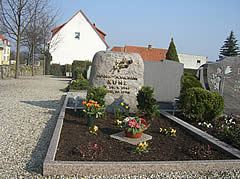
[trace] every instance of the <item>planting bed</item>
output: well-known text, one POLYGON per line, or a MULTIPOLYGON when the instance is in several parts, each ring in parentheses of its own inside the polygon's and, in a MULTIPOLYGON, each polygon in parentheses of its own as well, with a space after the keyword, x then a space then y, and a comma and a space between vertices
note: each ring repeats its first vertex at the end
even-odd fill
POLYGON ((110 135, 121 131, 123 130, 114 125, 114 116, 109 115, 102 119, 96 119, 95 123, 99 128, 96 135, 90 134, 88 130, 87 119, 82 117, 84 115, 79 112, 81 111, 73 112, 75 111, 67 108, 65 115, 61 135, 56 156, 56 160, 61 161, 171 161, 194 160, 208 160, 231 159, 235 159, 235 157, 216 150, 211 145, 205 144, 196 139, 179 126, 180 125, 175 124, 165 117, 161 116, 157 119, 150 121, 151 125, 144 133, 148 134, 152 136, 152 140, 148 142, 150 150, 146 153, 140 155, 133 152, 136 146, 111 138, 110 135), (160 128, 167 128, 171 127, 177 131, 176 136, 167 136, 160 134, 159 129, 160 128))
POLYGON ((159 172, 174 171, 202 171, 217 170, 240 169, 240 152, 233 149, 220 141, 208 136, 204 132, 195 129, 190 125, 173 116, 168 113, 161 113, 167 118, 162 117, 153 121, 151 127, 144 133, 152 135, 153 139, 148 142, 150 148, 149 152, 141 155, 132 152, 134 146, 109 137, 112 134, 122 130, 113 125, 113 118, 97 119, 95 124, 99 126, 98 136, 89 134, 86 119, 81 118, 79 113, 74 113, 73 110, 67 109, 69 98, 72 98, 71 95, 67 95, 58 119, 53 135, 43 166, 43 175, 107 175, 130 174, 147 174, 159 172), (164 136, 159 133, 159 128, 171 127, 177 130, 176 137, 164 136), (210 141, 210 149, 195 138, 199 138, 202 141, 210 141), (212 146, 216 146, 216 143, 220 143, 220 147, 224 153, 215 150, 212 146), (120 151, 121 153, 121 158, 115 158, 120 151), (192 136, 186 131, 191 131, 192 136), (225 154, 227 151, 233 154, 225 154), (62 151, 64 146, 66 151, 62 151), (225 159, 223 160, 214 160, 216 159, 225 159), (107 146, 111 146, 108 150, 107 146), (208 138, 211 140, 204 140, 208 138), (78 150, 82 148, 84 150, 78 150))

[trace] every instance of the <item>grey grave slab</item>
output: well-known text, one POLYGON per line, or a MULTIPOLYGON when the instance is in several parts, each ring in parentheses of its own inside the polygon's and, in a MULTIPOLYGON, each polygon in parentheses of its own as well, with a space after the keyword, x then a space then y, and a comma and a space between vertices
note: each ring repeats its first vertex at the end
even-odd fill
POLYGON ((110 137, 111 137, 118 140, 129 143, 129 144, 136 145, 142 142, 147 141, 152 139, 152 136, 143 133, 141 137, 139 138, 133 138, 125 137, 125 132, 124 131, 117 133, 110 135, 110 137))

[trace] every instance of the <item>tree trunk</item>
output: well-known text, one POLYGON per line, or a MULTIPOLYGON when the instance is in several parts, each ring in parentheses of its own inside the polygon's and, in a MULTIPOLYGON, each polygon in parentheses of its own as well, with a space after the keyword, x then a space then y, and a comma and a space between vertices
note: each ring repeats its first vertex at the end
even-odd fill
POLYGON ((17 52, 16 57, 15 72, 15 78, 17 79, 19 76, 19 72, 18 74, 19 68, 20 54, 20 44, 21 38, 20 31, 20 27, 18 28, 19 30, 18 29, 19 33, 18 31, 17 42, 17 50, 16 54, 17 52))
POLYGON ((35 44, 33 42, 32 47, 32 76, 34 76, 34 67, 35 57, 34 59, 35 47, 34 49, 35 44))

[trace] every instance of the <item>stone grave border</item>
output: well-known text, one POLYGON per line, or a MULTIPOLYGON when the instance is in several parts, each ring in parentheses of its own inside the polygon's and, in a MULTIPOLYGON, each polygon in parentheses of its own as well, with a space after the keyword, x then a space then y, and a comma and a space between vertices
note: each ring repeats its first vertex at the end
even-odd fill
MULTIPOLYGON (((55 155, 57 151, 57 148, 60 137, 65 111, 67 107, 67 102, 70 97, 71 96, 67 95, 59 115, 55 129, 50 143, 46 157, 43 164, 43 176, 60 175, 80 175, 84 176, 93 175, 122 175, 145 174, 166 172, 179 171, 197 171, 220 170, 230 170, 235 169, 240 170, 240 159, 228 160, 217 160, 175 161, 149 161, 135 162, 136 161, 129 162, 99 162, 77 161, 55 161, 55 155)), ((170 114, 165 112, 161 112, 161 114, 176 122, 188 130, 195 135, 204 142, 208 141, 214 145, 221 150, 232 154, 240 158, 240 151, 216 139, 202 131, 175 117, 170 114)))

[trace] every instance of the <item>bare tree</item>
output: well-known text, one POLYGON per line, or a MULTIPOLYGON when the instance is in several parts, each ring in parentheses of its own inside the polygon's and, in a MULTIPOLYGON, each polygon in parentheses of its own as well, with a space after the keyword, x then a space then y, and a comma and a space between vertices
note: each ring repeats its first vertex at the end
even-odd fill
MULTIPOLYGON (((35 54, 44 54, 44 58, 45 56, 45 55, 47 43, 51 35, 51 29, 55 26, 56 18, 58 12, 55 8, 51 8, 51 4, 50 4, 49 0, 41 0, 40 2, 39 0, 38 8, 37 8, 32 22, 27 29, 24 34, 24 36, 26 40, 23 41, 23 45, 28 48, 29 52, 30 52, 31 56, 32 66, 33 64, 34 65, 35 58, 35 54)), ((32 75, 34 75, 34 71, 33 65, 32 67, 32 75)), ((43 69, 45 69, 45 58, 44 59, 43 69)), ((43 73, 45 74, 44 70, 43 73)))
POLYGON ((3 26, 3 30, 7 35, 9 37, 15 41, 16 41, 17 45, 16 56, 16 67, 15 78, 18 78, 18 72, 20 48, 20 43, 22 39, 22 35, 28 26, 32 21, 34 17, 34 14, 36 10, 36 1, 38 0, 2 0, 0 6, 0 20, 3 26))

